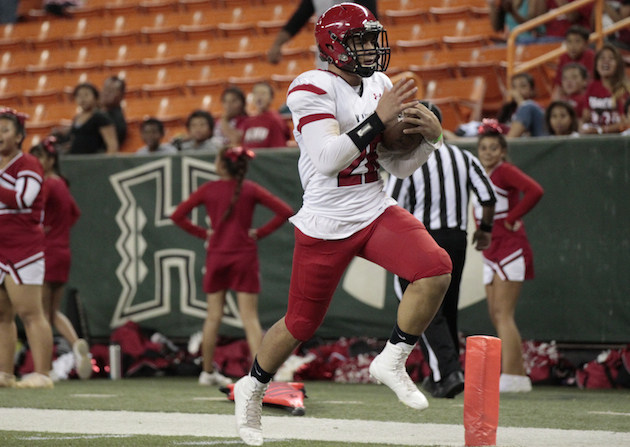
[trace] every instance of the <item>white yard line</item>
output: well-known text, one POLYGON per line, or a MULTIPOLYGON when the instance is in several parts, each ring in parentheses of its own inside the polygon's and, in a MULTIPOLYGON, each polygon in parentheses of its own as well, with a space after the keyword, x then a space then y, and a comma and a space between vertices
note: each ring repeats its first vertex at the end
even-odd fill
MULTIPOLYGON (((0 408, 0 430, 81 434, 183 436, 235 438, 234 417, 230 415, 196 414, 151 412, 50 410, 16 408, 0 408)), ((263 425, 265 437, 271 440, 292 439, 383 444, 392 443, 404 445, 423 445, 464 446, 464 427, 460 425, 432 424, 421 424, 356 420, 325 419, 306 417, 293 417, 263 416, 263 425)), ((608 447, 626 447, 630 445, 630 433, 619 433, 604 431, 592 431, 499 427, 496 445, 515 447, 591 447, 595 445, 604 445, 608 447)))

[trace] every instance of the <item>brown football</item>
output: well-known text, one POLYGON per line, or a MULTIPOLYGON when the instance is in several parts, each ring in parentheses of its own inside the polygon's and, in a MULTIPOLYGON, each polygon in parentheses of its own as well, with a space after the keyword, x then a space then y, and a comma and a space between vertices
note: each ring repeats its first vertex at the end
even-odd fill
POLYGON ((412 151, 420 144, 424 137, 421 133, 409 134, 402 133, 405 128, 415 127, 413 125, 402 121, 399 121, 394 124, 385 128, 381 142, 382 144, 388 152, 399 153, 403 154, 412 151))

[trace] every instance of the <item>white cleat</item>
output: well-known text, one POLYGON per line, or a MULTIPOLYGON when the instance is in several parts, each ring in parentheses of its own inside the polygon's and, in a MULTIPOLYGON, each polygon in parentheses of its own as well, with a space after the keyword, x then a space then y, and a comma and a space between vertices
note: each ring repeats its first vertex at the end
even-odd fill
POLYGON ((532 392, 532 386, 530 378, 528 376, 524 376, 507 374, 501 374, 500 379, 499 387, 500 393, 509 393, 532 392))
POLYGON ((25 375, 19 382, 16 382, 15 387, 20 388, 54 388, 54 384, 52 380, 49 376, 33 372, 25 375))
POLYGON ((375 379, 389 387, 397 396, 401 402, 410 407, 419 410, 423 410, 429 406, 427 399, 419 390, 408 374, 405 367, 406 361, 410 353, 404 350, 400 347, 392 344, 388 341, 382 352, 370 363, 369 372, 375 379))
POLYGON ((201 372, 199 378, 199 385, 210 386, 216 385, 224 387, 232 383, 232 380, 218 372, 218 370, 216 370, 211 373, 204 371, 201 372))
POLYGON ((83 380, 90 379, 92 374, 92 365, 90 351, 89 346, 86 340, 79 338, 73 345, 73 352, 75 357, 76 369, 77 374, 79 378, 83 380))
POLYGON ((236 427, 239 436, 247 445, 258 446, 263 445, 263 440, 261 420, 262 404, 263 397, 267 388, 267 384, 261 384, 248 375, 246 375, 236 382, 233 389, 235 406, 236 427))

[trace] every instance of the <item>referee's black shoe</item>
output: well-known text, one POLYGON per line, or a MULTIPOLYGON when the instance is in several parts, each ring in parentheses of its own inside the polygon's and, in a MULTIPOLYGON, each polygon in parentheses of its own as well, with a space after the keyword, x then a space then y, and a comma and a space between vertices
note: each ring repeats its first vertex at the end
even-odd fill
POLYGON ((436 384, 432 393, 432 396, 436 398, 453 398, 464 390, 464 374, 460 371, 454 371, 445 378, 436 384))

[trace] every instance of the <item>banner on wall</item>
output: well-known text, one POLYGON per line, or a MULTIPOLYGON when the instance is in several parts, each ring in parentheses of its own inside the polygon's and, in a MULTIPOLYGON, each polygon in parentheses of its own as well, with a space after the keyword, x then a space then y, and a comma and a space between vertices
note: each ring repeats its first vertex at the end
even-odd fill
MULTIPOLYGON (((86 311, 90 334, 94 337, 107 337, 113 328, 132 320, 171 337, 187 337, 201 329, 207 304, 201 286, 205 256, 203 242, 175 226, 168 218, 178 204, 201 184, 217 178, 213 156, 181 154, 169 157, 141 156, 114 157, 100 156, 65 156, 61 168, 71 182, 71 190, 83 213, 72 232, 73 263, 68 288, 78 289, 86 311)), ((600 140, 585 138, 565 142, 548 139, 510 143, 510 155, 514 163, 542 184, 546 195, 524 221, 534 251, 536 279, 525 283, 516 315, 523 336, 529 339, 592 342, 630 342, 630 301, 627 296, 630 285, 625 269, 630 263, 630 212, 627 199, 630 152, 625 138, 609 138, 604 148, 600 140)), ((357 258, 352 262, 339 285, 326 318, 317 335, 326 338, 362 335, 387 338, 394 323, 398 302, 393 291, 393 276, 370 262, 357 258)), ((262 326, 267 328, 285 314, 288 293, 294 236, 290 223, 258 243, 263 288, 258 302, 262 326)), ((302 191, 297 170, 298 150, 260 151, 250 166, 248 177, 288 202, 297 211, 301 204, 302 191)), ((481 256, 469 245, 460 301, 460 328, 467 334, 492 334, 481 278, 481 256)), ((228 336, 244 337, 235 298, 228 294, 221 333, 228 336)), ((196 209, 190 217, 200 225, 208 224, 204 208, 196 209)), ((263 207, 255 212, 254 225, 263 224, 271 215, 263 207)))

